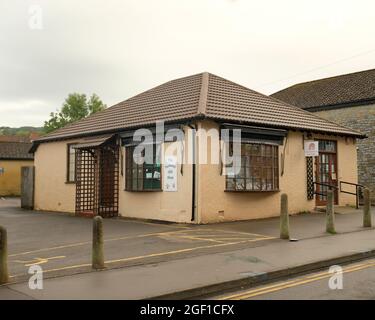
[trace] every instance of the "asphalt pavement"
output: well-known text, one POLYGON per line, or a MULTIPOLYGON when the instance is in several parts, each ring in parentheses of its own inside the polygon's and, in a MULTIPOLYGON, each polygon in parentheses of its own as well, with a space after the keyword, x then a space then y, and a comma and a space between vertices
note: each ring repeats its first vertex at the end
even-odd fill
POLYGON ((354 255, 358 258, 375 249, 375 235, 374 228, 361 228, 362 216, 360 211, 350 210, 344 214, 336 214, 336 225, 337 235, 329 235, 325 233, 325 213, 303 214, 290 217, 291 235, 301 241, 293 242, 278 239, 279 225, 279 218, 206 225, 186 225, 126 219, 104 219, 105 241, 104 247, 107 270, 98 272, 92 271, 90 261, 92 230, 92 220, 59 213, 28 211, 18 208, 16 199, 0 200, 0 224, 8 228, 9 266, 12 282, 17 281, 21 282, 0 287, 0 297, 36 299, 134 299, 151 298, 182 293, 186 291, 199 289, 239 281, 249 281, 249 279, 267 277, 274 272, 297 269, 310 264, 317 264, 327 260, 354 255), (43 290, 31 290, 25 280, 29 279, 28 269, 37 264, 43 268, 44 284, 43 290))
POLYGON ((250 289, 235 291, 219 295, 211 296, 210 299, 227 300, 359 300, 363 299, 370 300, 375 300, 375 259, 370 259, 355 263, 341 266, 342 270, 336 268, 332 270, 326 269, 319 272, 311 273, 298 277, 293 277, 261 286, 254 287, 250 289))

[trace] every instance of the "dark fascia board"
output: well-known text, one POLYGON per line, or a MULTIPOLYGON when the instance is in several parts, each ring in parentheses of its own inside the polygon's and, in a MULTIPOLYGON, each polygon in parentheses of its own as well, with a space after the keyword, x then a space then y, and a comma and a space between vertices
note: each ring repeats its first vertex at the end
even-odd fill
MULTIPOLYGON (((134 133, 137 129, 131 129, 127 130, 124 130, 118 135, 122 138, 127 138, 132 137, 134 133)), ((183 123, 178 123, 174 124, 165 124, 164 127, 164 132, 165 132, 172 129, 179 129, 183 123)), ((151 133, 155 135, 156 131, 155 125, 151 125, 153 126, 143 127, 146 129, 150 130, 151 133)))
POLYGON ((303 108, 305 110, 311 112, 325 111, 337 109, 353 107, 367 105, 371 104, 375 104, 375 96, 374 98, 358 100, 343 103, 328 105, 315 106, 303 108))
MULTIPOLYGON (((341 133, 337 132, 329 132, 321 130, 306 129, 293 127, 284 127, 268 125, 264 124, 264 125, 258 123, 254 123, 242 121, 232 121, 229 123, 233 124, 246 125, 255 125, 253 126, 269 129, 279 129, 289 131, 296 131, 308 133, 313 133, 327 135, 346 137, 352 137, 361 139, 368 138, 368 136, 363 134, 358 135, 358 134, 341 133)), ((222 124, 224 123, 228 123, 229 124, 228 120, 222 119, 214 119, 218 122, 222 124)))
POLYGON ((288 134, 287 133, 288 130, 284 129, 278 129, 265 127, 253 126, 237 124, 227 123, 223 123, 220 125, 224 128, 233 129, 240 129, 245 132, 270 136, 277 136, 284 137, 288 134))
MULTIPOLYGON (((155 127, 155 123, 149 124, 136 126, 125 128, 121 128, 113 130, 106 130, 81 134, 77 134, 66 136, 57 137, 53 137, 48 139, 44 139, 38 140, 33 141, 32 146, 29 151, 29 153, 35 153, 35 152, 40 144, 44 143, 60 141, 65 141, 74 139, 83 138, 100 135, 113 133, 113 134, 117 133, 120 135, 122 133, 136 130, 140 128, 150 128, 155 127)), ((165 121, 165 126, 173 125, 174 124, 178 124, 182 125, 191 123, 193 121, 203 119, 200 115, 195 117, 190 117, 177 120, 165 121)))

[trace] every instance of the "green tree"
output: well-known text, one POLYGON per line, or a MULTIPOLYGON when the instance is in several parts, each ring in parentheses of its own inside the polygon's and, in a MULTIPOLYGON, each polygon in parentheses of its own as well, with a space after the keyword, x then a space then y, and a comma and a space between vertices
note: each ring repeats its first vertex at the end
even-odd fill
POLYGON ((92 94, 88 100, 85 94, 74 93, 68 95, 63 104, 61 110, 57 110, 57 112, 51 112, 49 120, 44 122, 44 132, 48 133, 63 127, 68 124, 79 120, 88 116, 92 114, 103 110, 107 107, 100 99, 96 94, 92 94))

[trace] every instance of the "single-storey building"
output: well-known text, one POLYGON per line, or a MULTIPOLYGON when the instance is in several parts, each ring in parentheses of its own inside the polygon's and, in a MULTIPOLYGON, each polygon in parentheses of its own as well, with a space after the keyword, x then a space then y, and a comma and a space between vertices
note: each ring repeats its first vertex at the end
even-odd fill
POLYGON ((369 188, 371 192, 373 202, 375 203, 375 97, 375 69, 331 77, 297 84, 275 93, 272 96, 293 105, 297 106, 328 120, 364 133, 369 138, 358 141, 358 176, 359 184, 363 185, 369 188))
MULTIPOLYGON (((331 179, 357 183, 357 163, 356 140, 366 137, 358 132, 328 121, 294 106, 254 91, 218 76, 206 72, 167 82, 40 138, 34 142, 31 152, 35 154, 35 208, 41 210, 71 212, 80 215, 120 216, 190 223, 205 223, 262 218, 280 215, 280 193, 289 194, 289 208, 291 213, 311 211, 316 205, 325 205, 327 185, 331 179)), ((351 205, 355 203, 355 196, 335 190, 335 202, 340 205, 351 205)))
POLYGON ((7 142, 0 141, 0 196, 20 196, 21 190, 21 166, 33 166, 33 155, 29 153, 31 147, 31 143, 21 142, 7 142))

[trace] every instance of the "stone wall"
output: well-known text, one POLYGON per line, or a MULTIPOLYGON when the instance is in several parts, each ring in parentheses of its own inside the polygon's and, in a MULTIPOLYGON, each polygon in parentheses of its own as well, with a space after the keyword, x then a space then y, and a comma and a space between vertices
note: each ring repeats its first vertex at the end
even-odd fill
POLYGON ((324 118, 337 123, 361 132, 362 133, 367 135, 368 139, 358 139, 357 143, 358 149, 358 179, 359 183, 367 186, 370 188, 372 195, 372 203, 375 204, 375 104, 370 105, 360 106, 315 112, 317 113, 314 113, 324 118))

